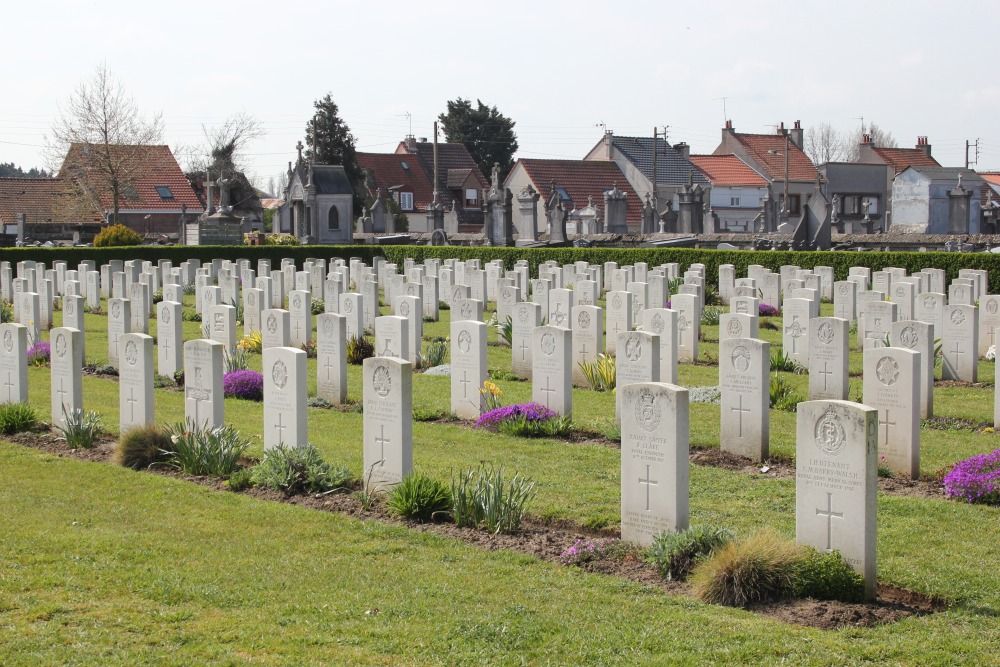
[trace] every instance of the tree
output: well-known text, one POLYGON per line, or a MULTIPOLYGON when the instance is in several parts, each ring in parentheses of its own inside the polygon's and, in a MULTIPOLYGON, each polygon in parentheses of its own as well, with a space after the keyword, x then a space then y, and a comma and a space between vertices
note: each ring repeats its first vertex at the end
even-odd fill
POLYGON ((898 143, 890 131, 881 129, 876 123, 870 122, 866 131, 863 126, 851 132, 847 136, 848 152, 848 161, 857 161, 860 156, 860 150, 859 146, 862 140, 864 133, 870 135, 872 143, 877 147, 886 148, 893 148, 898 147, 898 143))
POLYGON ((848 154, 849 148, 846 137, 829 123, 822 123, 808 130, 805 143, 805 151, 814 164, 823 164, 829 162, 844 161, 848 154))
POLYGON ((339 116, 339 109, 329 92, 325 97, 314 102, 315 114, 306 127, 306 158, 312 158, 315 149, 315 164, 342 165, 354 191, 354 214, 361 215, 367 195, 364 174, 356 158, 355 140, 349 128, 339 116))
POLYGON ((143 168, 143 147, 161 142, 163 127, 160 113, 147 120, 141 113, 134 100, 127 92, 122 82, 113 76, 106 64, 102 63, 96 69, 92 79, 81 84, 69 99, 52 128, 52 140, 48 141, 48 152, 52 161, 62 160, 76 144, 87 157, 87 164, 63 165, 71 173, 63 174, 77 178, 86 189, 99 199, 99 192, 109 192, 112 202, 112 223, 118 223, 120 201, 125 190, 134 186, 133 181, 143 168))
POLYGON ((500 164, 500 178, 505 178, 514 164, 513 157, 518 148, 517 137, 513 130, 515 122, 501 114, 496 107, 488 107, 477 99, 477 107, 473 108, 469 100, 460 98, 447 102, 447 113, 438 115, 448 142, 463 143, 485 176, 489 177, 495 162, 500 164))
POLYGON ((33 167, 26 171, 13 163, 0 163, 0 177, 11 178, 44 178, 52 176, 44 169, 40 169, 33 167))

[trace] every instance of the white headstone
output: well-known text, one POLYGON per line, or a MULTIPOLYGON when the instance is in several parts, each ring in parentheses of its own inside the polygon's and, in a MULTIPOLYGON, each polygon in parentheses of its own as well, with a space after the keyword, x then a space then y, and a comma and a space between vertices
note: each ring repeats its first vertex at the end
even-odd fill
POLYGON ((934 343, 934 325, 915 320, 900 320, 891 324, 890 339, 891 346, 914 351, 920 353, 920 376, 917 383, 920 387, 920 419, 926 419, 933 416, 933 389, 935 358, 934 343))
POLYGON ((629 331, 618 334, 616 362, 616 424, 621 426, 622 412, 621 389, 629 384, 659 382, 660 358, 659 360, 660 344, 658 335, 650 332, 642 331, 629 331))
POLYGON ((577 306, 572 309, 570 320, 572 324, 572 382, 579 386, 587 386, 587 379, 580 364, 592 364, 604 349, 604 317, 602 308, 595 306, 577 306))
POLYGON ((483 409, 484 401, 480 390, 488 376, 486 345, 487 325, 481 322, 465 321, 460 320, 451 323, 451 411, 463 419, 478 419, 483 409))
POLYGON ((169 301, 161 301, 157 306, 157 371, 159 375, 172 378, 176 372, 183 369, 183 344, 182 307, 180 303, 169 301))
POLYGON ((809 400, 848 400, 849 388, 848 370, 850 337, 849 331, 850 323, 845 319, 834 317, 819 317, 810 321, 809 366, 809 400))
POLYGON ((769 402, 770 344, 762 340, 746 338, 733 338, 719 342, 719 379, 721 395, 720 414, 721 421, 720 440, 720 449, 757 461, 763 461, 769 457, 769 402))
POLYGON ((919 475, 920 446, 919 429, 920 416, 919 399, 920 360, 918 352, 900 348, 884 347, 868 349, 864 353, 864 363, 863 388, 865 405, 878 410, 878 433, 879 453, 886 465, 895 472, 917 480, 919 475))
POLYGON ((9 403, 26 403, 28 399, 27 350, 28 346, 27 328, 23 325, 15 323, 0 324, 0 404, 9 403))
POLYGON ((142 333, 129 333, 120 337, 119 344, 121 349, 119 375, 119 432, 123 434, 130 428, 153 423, 155 419, 154 410, 153 387, 154 368, 153 363, 153 337, 142 333))
POLYGON ((943 360, 942 380, 955 380, 973 383, 977 382, 978 372, 977 350, 978 346, 978 309, 970 305, 949 305, 945 308, 943 330, 941 335, 943 360))
MULTIPOLYGON (((541 325, 541 306, 535 303, 527 302, 519 302, 514 309, 512 319, 512 339, 511 343, 512 365, 512 373, 520 378, 530 380, 532 376, 532 338, 534 329, 541 325)), ((463 320, 472 318, 460 318, 463 320)))
POLYGON ((262 336, 262 349, 267 349, 273 347, 288 347, 291 345, 290 326, 290 315, 288 311, 283 309, 267 309, 262 312, 262 319, 263 327, 261 332, 262 336))
POLYGON ((196 339, 183 343, 185 378, 184 394, 185 414, 185 421, 201 429, 210 430, 224 425, 224 372, 224 346, 220 342, 204 339, 196 339))
POLYGON ((308 444, 307 409, 307 353, 303 350, 290 347, 274 347, 263 350, 264 402, 264 447, 268 450, 281 444, 289 447, 300 447, 308 444))
POLYGON ((572 330, 550 325, 539 327, 534 331, 532 349, 533 366, 532 379, 532 400, 563 416, 570 416, 572 412, 572 330))
POLYGON ((363 394, 364 398, 363 421, 363 477, 375 489, 385 489, 399 483, 413 469, 412 404, 412 364, 401 359, 386 357, 376 357, 363 360, 363 394))
POLYGON ((83 344, 84 332, 66 327, 60 327, 50 330, 51 352, 50 358, 51 374, 50 396, 51 400, 51 424, 65 423, 64 417, 73 415, 83 409, 82 388, 83 344))

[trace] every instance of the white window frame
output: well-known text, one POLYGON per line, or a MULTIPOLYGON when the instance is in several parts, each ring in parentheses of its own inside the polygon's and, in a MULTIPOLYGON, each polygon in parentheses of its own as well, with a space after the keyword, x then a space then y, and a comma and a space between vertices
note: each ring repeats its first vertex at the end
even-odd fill
POLYGON ((409 192, 400 192, 399 195, 400 208, 404 211, 413 211, 413 193, 409 192))

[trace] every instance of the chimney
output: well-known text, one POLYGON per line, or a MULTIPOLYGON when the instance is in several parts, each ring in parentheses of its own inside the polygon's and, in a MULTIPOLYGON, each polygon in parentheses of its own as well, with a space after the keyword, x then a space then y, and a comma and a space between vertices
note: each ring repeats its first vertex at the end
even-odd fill
POLYGON ((804 131, 799 120, 795 120, 793 128, 790 133, 790 140, 800 149, 802 149, 804 144, 804 131))
POLYGON ((681 156, 684 160, 689 160, 690 156, 690 147, 686 142, 682 142, 674 145, 673 147, 681 156))
POLYGON ((783 122, 781 122, 778 126, 775 133, 781 136, 785 136, 789 133, 785 127, 783 122))
POLYGON ((416 152, 416 138, 411 134, 407 134, 404 141, 407 151, 412 152, 410 153, 416 152))
POLYGON ((861 143, 863 144, 870 145, 872 142, 872 138, 871 134, 867 133, 866 133, 862 135, 862 139, 861 143))
POLYGON ((724 142, 727 136, 735 133, 732 121, 727 119, 725 122, 725 126, 722 130, 722 141, 724 142))
POLYGON ((612 145, 613 131, 609 130, 605 130, 604 140, 606 152, 606 159, 610 161, 613 160, 612 145))
POLYGON ((928 136, 918 136, 916 148, 922 151, 927 157, 931 157, 931 146, 928 142, 928 136))

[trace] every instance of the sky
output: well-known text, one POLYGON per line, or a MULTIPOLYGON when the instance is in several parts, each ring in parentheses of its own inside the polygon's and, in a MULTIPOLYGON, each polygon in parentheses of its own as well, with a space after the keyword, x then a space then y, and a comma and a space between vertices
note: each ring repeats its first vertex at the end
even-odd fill
POLYGON ((606 128, 618 135, 650 135, 666 125, 670 142, 688 142, 696 154, 715 150, 726 117, 739 132, 772 133, 775 125, 800 120, 806 131, 824 122, 846 133, 872 121, 893 134, 900 146, 914 147, 917 136, 928 135, 934 156, 945 166, 964 166, 966 140, 980 143, 969 155, 979 170, 1000 170, 1000 78, 992 76, 1000 3, 826 0, 586 3, 554 1, 488 3, 452 2, 266 2, 138 2, 54 0, 46 3, 16 3, 4 8, 4 43, 8 64, 0 70, 0 162, 46 167, 45 147, 50 128, 76 88, 104 62, 145 112, 163 114, 166 142, 184 166, 188 153, 203 150, 204 133, 240 111, 256 118, 265 133, 248 148, 245 162, 261 186, 288 167, 317 99, 331 93, 361 152, 392 152, 407 133, 431 138, 435 119, 453 98, 479 99, 515 121, 520 157, 579 159, 600 140, 606 128))

